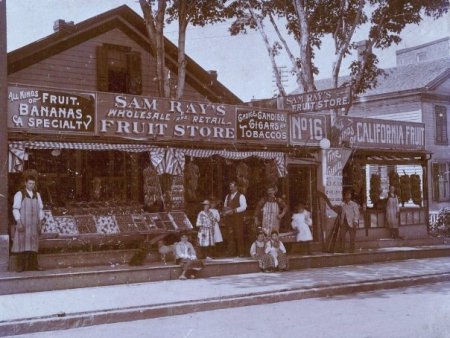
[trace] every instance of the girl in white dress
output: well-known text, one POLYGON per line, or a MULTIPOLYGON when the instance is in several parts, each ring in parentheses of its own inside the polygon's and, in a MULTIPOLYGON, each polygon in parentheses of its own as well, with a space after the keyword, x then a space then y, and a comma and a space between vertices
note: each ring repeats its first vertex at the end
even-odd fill
POLYGON ((210 209, 210 201, 206 200, 202 202, 203 210, 198 213, 196 225, 199 228, 198 233, 198 242, 202 252, 206 259, 211 259, 212 253, 212 248, 215 244, 214 237, 214 224, 215 222, 214 217, 210 209))
POLYGON ((292 221, 291 226, 296 232, 296 242, 303 242, 305 245, 307 253, 311 254, 310 246, 309 242, 313 239, 310 227, 312 225, 312 221, 310 212, 305 209, 305 204, 301 202, 297 204, 296 212, 292 216, 292 221))
POLYGON ((211 198, 210 202, 211 206, 210 211, 213 216, 214 220, 214 240, 215 244, 223 242, 223 238, 221 232, 219 224, 220 222, 220 214, 218 210, 217 209, 217 201, 215 198, 211 198))

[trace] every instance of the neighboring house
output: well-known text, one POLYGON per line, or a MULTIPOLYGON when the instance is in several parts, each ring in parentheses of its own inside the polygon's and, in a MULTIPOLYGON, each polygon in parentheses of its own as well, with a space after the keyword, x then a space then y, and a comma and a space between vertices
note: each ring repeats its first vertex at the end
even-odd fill
MULTIPOLYGON (((397 51, 397 67, 385 69, 386 77, 380 76, 377 87, 367 91, 355 101, 349 112, 349 116, 358 116, 374 118, 425 123, 426 143, 426 150, 431 153, 428 169, 428 181, 429 211, 435 211, 450 204, 450 149, 448 132, 450 128, 450 120, 449 116, 450 108, 450 36, 418 46, 397 51)), ((422 168, 415 166, 401 167, 400 174, 406 169, 407 174, 417 173, 422 176, 422 168)), ((318 90, 331 88, 331 79, 317 80, 316 85, 318 90)), ((381 173, 387 187, 387 174, 385 170, 381 173)), ((341 77, 341 83, 348 80, 348 77, 341 77)), ((376 167, 369 170, 378 170, 376 167)))

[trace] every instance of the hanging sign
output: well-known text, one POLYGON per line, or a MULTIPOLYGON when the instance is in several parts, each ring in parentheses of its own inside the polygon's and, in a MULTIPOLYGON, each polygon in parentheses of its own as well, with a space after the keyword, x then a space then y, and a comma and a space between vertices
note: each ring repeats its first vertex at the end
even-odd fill
POLYGON ((286 144, 288 141, 288 128, 287 124, 288 120, 287 113, 274 111, 264 111, 248 108, 238 107, 236 111, 237 128, 236 126, 237 139, 250 142, 254 141, 259 143, 262 142, 266 142, 270 144, 277 143, 282 143, 286 144))
POLYGON ((350 104, 351 95, 351 91, 350 87, 343 87, 339 88, 318 91, 299 94, 286 96, 284 102, 284 107, 289 110, 300 113, 318 111, 329 109, 334 109, 346 107, 350 104))
POLYGON ((139 139, 145 140, 198 141, 228 142, 236 138, 235 125, 235 106, 212 103, 202 103, 191 101, 184 101, 123 94, 98 93, 97 116, 97 134, 105 136, 139 139))
POLYGON ((347 162, 351 154, 351 149, 332 148, 323 151, 324 156, 323 160, 324 166, 323 164, 324 175, 323 180, 325 184, 325 193, 331 202, 333 204, 338 205, 342 204, 343 183, 343 169, 347 162))
POLYGON ((421 150, 425 149, 425 125, 422 123, 388 120, 375 119, 358 117, 338 116, 332 128, 333 133, 337 134, 339 138, 339 144, 347 143, 349 147, 368 148, 378 148, 421 150))
POLYGON ((62 132, 93 134, 95 130, 95 94, 91 93, 79 93, 23 87, 8 87, 8 128, 16 130, 23 130, 29 132, 49 133, 62 132))

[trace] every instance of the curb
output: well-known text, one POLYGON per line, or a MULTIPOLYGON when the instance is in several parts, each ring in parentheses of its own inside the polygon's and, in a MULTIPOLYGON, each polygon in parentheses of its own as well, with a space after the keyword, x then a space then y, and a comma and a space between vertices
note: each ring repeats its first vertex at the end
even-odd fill
POLYGON ((329 285, 319 285, 311 288, 293 289, 281 289, 276 291, 246 294, 233 296, 183 302, 176 302, 164 304, 114 309, 70 314, 60 313, 51 316, 30 318, 0 322, 0 336, 16 335, 46 331, 63 330, 104 324, 149 319, 205 311, 289 301, 311 298, 328 297, 355 293, 415 286, 424 284, 450 281, 450 272, 436 274, 432 274, 410 277, 402 277, 387 279, 365 281, 356 283, 329 285))

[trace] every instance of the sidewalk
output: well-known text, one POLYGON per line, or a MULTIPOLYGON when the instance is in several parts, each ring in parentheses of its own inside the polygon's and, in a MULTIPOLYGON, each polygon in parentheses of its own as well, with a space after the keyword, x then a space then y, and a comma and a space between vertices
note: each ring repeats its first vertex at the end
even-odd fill
POLYGON ((447 256, 442 258, 419 259, 382 263, 309 269, 278 273, 253 273, 241 275, 230 275, 183 281, 177 280, 121 285, 7 295, 0 296, 0 336, 77 327, 174 315, 223 308, 317 297, 388 288, 402 287, 426 283, 450 280, 450 260, 447 256))

